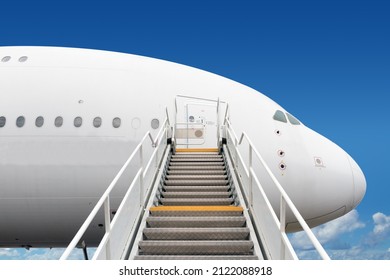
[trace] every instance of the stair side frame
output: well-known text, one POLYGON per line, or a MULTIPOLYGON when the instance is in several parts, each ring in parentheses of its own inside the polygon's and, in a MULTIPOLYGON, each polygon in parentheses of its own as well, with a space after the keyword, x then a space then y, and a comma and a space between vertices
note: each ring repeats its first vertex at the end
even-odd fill
POLYGON ((246 224, 250 231, 249 235, 254 244, 254 253, 260 260, 264 260, 264 254, 261 243, 261 239, 259 239, 259 235, 257 230, 253 223, 250 215, 249 210, 246 204, 246 201, 241 190, 240 184, 236 174, 234 171, 234 166, 230 157, 230 155, 225 145, 223 145, 222 149, 226 165, 231 178, 230 179, 232 182, 236 192, 240 205, 243 209, 243 214, 246 219, 246 224))

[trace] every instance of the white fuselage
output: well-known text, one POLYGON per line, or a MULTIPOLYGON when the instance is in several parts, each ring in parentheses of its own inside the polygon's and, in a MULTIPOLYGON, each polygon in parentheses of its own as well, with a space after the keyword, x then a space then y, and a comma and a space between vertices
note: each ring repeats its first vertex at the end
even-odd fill
MULTIPOLYGON (((365 193, 366 184, 363 173, 353 159, 338 146, 302 124, 298 125, 277 121, 273 117, 277 110, 287 112, 283 108, 259 92, 231 80, 197 69, 161 60, 126 54, 92 50, 45 47, 0 47, 0 54, 0 226, 0 247, 29 246, 45 247, 66 246, 118 171, 145 133, 150 130, 154 136, 159 130, 151 127, 152 120, 158 119, 162 123, 167 107, 171 120, 175 119, 175 96, 180 95, 222 100, 229 104, 231 122, 239 132, 244 131, 248 134, 309 225, 314 226, 344 215, 359 204, 365 193), (62 117, 62 126, 58 118, 62 117), (280 168, 283 162, 285 169, 280 168)), ((95 228, 90 234, 90 244, 94 244, 104 231, 96 222, 95 228)), ((268 193, 274 206, 278 203, 278 198, 269 188, 268 193)), ((294 230, 294 221, 291 220, 287 230, 294 230)), ((117 192, 118 199, 122 195, 123 185, 117 192)))

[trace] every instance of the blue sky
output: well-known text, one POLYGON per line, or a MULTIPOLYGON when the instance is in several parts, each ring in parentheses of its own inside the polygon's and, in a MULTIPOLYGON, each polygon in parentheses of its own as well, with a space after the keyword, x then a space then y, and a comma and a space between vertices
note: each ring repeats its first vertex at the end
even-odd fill
MULTIPOLYGON (((319 227, 315 231, 333 259, 390 259, 390 184, 387 179, 388 169, 390 134, 388 102, 390 91, 390 5, 388 1, 372 0, 290 1, 286 0, 258 1, 240 0, 208 1, 106 0, 83 1, 3 0, 1 6, 0 29, 0 45, 36 45, 77 47, 99 49, 137 54, 173 61, 206 70, 232 79, 256 89, 274 100, 296 116, 308 126, 335 142, 348 152, 359 164, 364 172, 368 183, 366 196, 358 208, 341 219, 319 227)), ((0 259, 57 258, 59 251, 0 249, 0 259)), ((312 252, 300 234, 290 236, 301 257, 312 258, 312 252)))

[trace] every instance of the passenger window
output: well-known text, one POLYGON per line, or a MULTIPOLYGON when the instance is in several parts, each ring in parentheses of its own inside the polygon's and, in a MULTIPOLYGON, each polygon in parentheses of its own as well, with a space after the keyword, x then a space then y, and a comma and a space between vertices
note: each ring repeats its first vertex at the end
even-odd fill
POLYGON ((0 119, 0 127, 4 127, 6 123, 6 118, 3 116, 1 116, 0 119))
POLYGON ((286 113, 288 119, 292 125, 299 125, 301 124, 298 119, 295 118, 295 117, 288 113, 286 113))
POLYGON ((36 122, 35 123, 37 127, 42 127, 44 123, 44 118, 41 116, 40 116, 36 118, 36 122))
POLYGON ((274 115, 273 118, 275 120, 282 122, 287 123, 287 119, 285 115, 282 111, 278 110, 277 110, 274 115))
POLYGON ((117 117, 113 119, 113 127, 115 128, 119 128, 121 124, 121 119, 117 117))
POLYGON ((81 127, 82 123, 82 118, 80 117, 76 117, 74 120, 74 126, 77 127, 81 127))
POLYGON ((18 127, 20 128, 24 126, 25 122, 25 118, 23 116, 19 116, 16 121, 17 128, 18 127))
POLYGON ((61 116, 57 116, 59 117, 56 117, 55 122, 55 126, 57 127, 61 127, 63 124, 63 118, 61 116))
POLYGON ((94 118, 93 122, 93 126, 97 128, 101 126, 102 122, 102 119, 99 117, 95 117, 97 118, 94 118))
POLYGON ((160 124, 159 120, 157 119, 153 119, 151 122, 151 127, 154 129, 158 129, 160 124))

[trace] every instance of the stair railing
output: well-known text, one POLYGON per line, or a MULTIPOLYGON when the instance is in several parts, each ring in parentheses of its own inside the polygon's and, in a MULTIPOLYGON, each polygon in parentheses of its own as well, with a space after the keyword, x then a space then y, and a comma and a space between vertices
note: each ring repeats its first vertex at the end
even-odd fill
POLYGON ((227 141, 227 146, 233 159, 235 167, 245 182, 243 186, 248 200, 247 204, 260 233, 265 252, 270 259, 298 259, 298 258, 285 232, 286 224, 286 214, 289 209, 297 220, 322 259, 326 260, 330 259, 328 255, 288 195, 250 139, 244 131, 239 139, 227 117, 224 122, 225 128, 225 134, 227 141), (254 157, 256 157, 262 167, 262 174, 268 174, 273 183, 280 198, 280 208, 279 219, 275 212, 257 174, 260 171, 254 169, 253 164, 254 157), (239 146, 243 144, 244 138, 248 146, 248 161, 246 164, 239 150, 239 146))
POLYGON ((154 140, 149 130, 144 136, 115 177, 74 237, 62 255, 60 260, 67 260, 76 246, 81 243, 85 234, 98 214, 103 208, 105 233, 92 259, 119 259, 123 257, 124 251, 131 238, 129 234, 139 218, 140 214, 144 209, 145 200, 145 196, 150 186, 145 184, 145 178, 148 173, 156 173, 160 160, 164 153, 161 150, 167 146, 167 141, 170 131, 170 124, 168 114, 162 125, 162 127, 154 140), (139 166, 133 180, 130 184, 112 220, 111 219, 110 197, 112 197, 112 193, 118 182, 130 168, 135 169, 135 166, 139 166), (153 150, 152 155, 144 168, 144 146, 148 143, 147 138, 151 141, 153 150))

